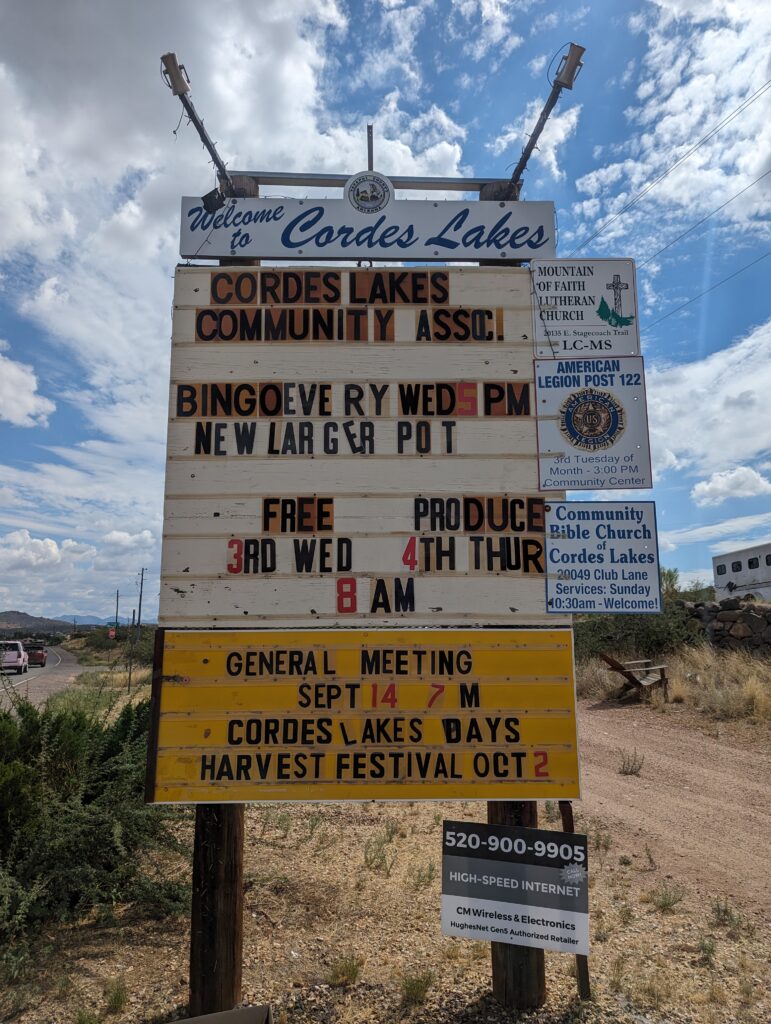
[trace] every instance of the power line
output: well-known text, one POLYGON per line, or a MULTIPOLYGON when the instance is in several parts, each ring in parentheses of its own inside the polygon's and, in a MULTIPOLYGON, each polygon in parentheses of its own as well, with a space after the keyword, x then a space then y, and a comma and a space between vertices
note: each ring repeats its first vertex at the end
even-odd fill
POLYGON ((720 206, 694 224, 660 249, 645 261, 639 265, 640 268, 644 267, 662 253, 723 209, 733 201, 759 182, 769 174, 771 174, 771 168, 742 189, 720 206))
POLYGON ((714 284, 703 292, 672 310, 652 323, 645 325, 644 330, 649 330, 676 313, 690 305, 730 280, 734 278, 771 255, 771 249, 735 272, 714 284))
POLYGON ((659 183, 686 160, 704 144, 735 118, 771 87, 771 78, 766 83, 744 101, 733 111, 714 127, 682 156, 671 165, 617 212, 607 220, 570 253, 570 257, 579 252, 611 224, 618 219, 638 202, 659 183))

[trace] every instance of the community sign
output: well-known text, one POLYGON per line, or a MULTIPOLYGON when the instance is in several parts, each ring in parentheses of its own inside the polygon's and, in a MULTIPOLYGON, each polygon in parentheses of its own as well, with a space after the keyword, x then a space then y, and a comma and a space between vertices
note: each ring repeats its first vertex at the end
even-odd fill
POLYGON ((159 623, 169 628, 393 627, 443 625, 558 625, 545 610, 544 495, 539 494, 529 272, 510 268, 241 268, 183 267, 176 270, 164 530, 159 623))
POLYGON ((547 609, 554 614, 575 613, 587 614, 656 613, 662 611, 655 508, 654 502, 549 502, 546 515, 547 609))
POLYGON ((298 260, 362 258, 385 261, 522 260, 555 256, 555 208, 552 202, 495 202, 427 200, 396 200, 392 182, 377 172, 361 172, 347 182, 342 199, 232 198, 219 211, 207 212, 201 198, 183 197, 180 251, 184 258, 265 258, 298 260))
POLYGON ((640 352, 638 311, 634 260, 628 259, 537 259, 531 261, 533 288, 534 335, 536 356, 543 358, 568 358, 578 355, 638 356, 640 352))
POLYGON ((545 491, 568 489, 628 489, 652 487, 652 479, 643 362, 640 357, 536 360, 535 367, 540 488, 545 491))
POLYGON ((584 955, 589 954, 587 839, 585 835, 463 821, 444 821, 443 833, 441 919, 442 934, 584 955))
POLYGON ((155 663, 152 721, 146 794, 150 802, 244 802, 257 800, 420 799, 567 799, 579 796, 575 719, 572 630, 451 630, 214 631, 161 631, 161 656, 155 663))

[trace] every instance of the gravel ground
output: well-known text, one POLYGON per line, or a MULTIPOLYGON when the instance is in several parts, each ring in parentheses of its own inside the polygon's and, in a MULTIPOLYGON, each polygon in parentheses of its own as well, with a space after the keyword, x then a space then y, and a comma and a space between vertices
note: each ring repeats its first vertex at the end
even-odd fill
MULTIPOLYGON (((704 1022, 708 1024, 768 1022, 767 851, 771 832, 762 789, 768 777, 767 737, 745 727, 715 735, 711 725, 671 707, 663 713, 643 707, 613 708, 583 704, 580 712, 584 799, 576 804, 578 827, 590 835, 592 1002, 577 1002, 572 956, 547 952, 547 1006, 517 1019, 524 1022, 704 1022), (645 756, 639 777, 618 774, 621 751, 636 749, 645 756), (656 908, 664 896, 675 901, 669 912, 656 908)), ((419 1024, 494 1024, 515 1020, 490 997, 489 945, 439 934, 441 818, 486 819, 483 803, 341 804, 252 807, 247 810, 244 995, 247 1002, 272 1002, 278 1024, 358 1024, 404 1020, 419 1024), (424 1003, 409 1007, 401 1004, 404 982, 430 973, 424 1003), (365 866, 365 853, 391 830, 384 864, 377 871, 365 866), (352 985, 332 986, 333 972, 347 956, 352 985)), ((187 993, 187 922, 141 923, 122 910, 111 925, 84 924, 50 932, 45 964, 32 985, 5 994, 6 1016, 23 1024, 77 1024, 79 1011, 122 1024, 147 1024, 181 1018, 187 993), (122 977, 126 986, 125 1008, 105 1018, 105 985, 122 977)), ((557 828, 552 807, 541 805, 541 825, 557 828)))

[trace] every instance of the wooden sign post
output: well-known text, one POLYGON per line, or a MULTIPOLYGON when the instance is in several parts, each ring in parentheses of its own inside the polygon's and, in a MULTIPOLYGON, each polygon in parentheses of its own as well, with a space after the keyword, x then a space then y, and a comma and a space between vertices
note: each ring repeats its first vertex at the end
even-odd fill
MULTIPOLYGON (((493 995, 507 1009, 525 1010, 540 1007, 546 999, 545 960, 543 949, 497 942, 491 942, 493 995)), ((536 828, 538 823, 537 801, 488 801, 488 824, 497 824, 536 828)))

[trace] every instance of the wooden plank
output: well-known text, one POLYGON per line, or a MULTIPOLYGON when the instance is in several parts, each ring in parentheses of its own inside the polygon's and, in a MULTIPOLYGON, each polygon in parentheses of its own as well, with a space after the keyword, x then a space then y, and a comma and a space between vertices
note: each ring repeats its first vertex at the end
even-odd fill
MULTIPOLYGON (((264 457, 286 444, 293 448, 312 445, 313 458, 341 460, 362 457, 352 448, 367 445, 373 449, 372 457, 425 458, 422 448, 428 446, 434 455, 446 454, 449 447, 456 463, 465 458, 499 460, 503 457, 529 456, 535 443, 535 424, 532 420, 504 419, 442 421, 438 419, 417 421, 423 424, 419 429, 416 422, 379 417, 362 425, 362 421, 345 421, 341 419, 303 419, 301 424, 290 420, 258 421, 248 439, 243 436, 243 424, 225 420, 204 442, 197 434, 196 423, 189 420, 176 420, 170 423, 168 434, 168 455, 169 459, 192 458, 232 458, 242 465, 250 459, 264 457), (400 437, 401 423, 407 423, 410 435, 406 440, 400 437), (237 454, 239 444, 246 447, 244 454, 237 454), (400 443, 404 450, 398 451, 400 443)), ((272 460, 297 459, 297 453, 271 455, 272 460)))
MULTIPOLYGON (((297 578, 297 551, 313 559, 312 568, 302 572, 302 578, 322 578, 350 574, 390 575, 403 570, 403 553, 413 534, 371 535, 359 545, 350 544, 351 556, 350 569, 333 569, 334 559, 345 536, 336 532, 314 538, 278 536, 272 539, 271 557, 275 556, 275 570, 269 573, 271 579, 297 578)), ((234 547, 227 538, 173 538, 167 535, 163 556, 163 571, 166 578, 176 577, 182 582, 193 579, 233 579, 235 566, 234 547)), ((485 545, 488 541, 495 550, 499 548, 501 537, 489 536, 443 538, 444 554, 437 556, 432 537, 427 537, 425 549, 415 546, 416 565, 408 571, 413 577, 440 576, 446 579, 456 579, 460 576, 479 575, 485 572, 485 545), (447 546, 452 545, 453 569, 448 565, 447 546)), ((543 587, 543 537, 534 535, 508 536, 510 556, 517 559, 516 567, 506 570, 507 578, 518 579, 535 576, 543 587), (530 557, 520 555, 521 546, 525 547, 530 557)), ((259 570, 259 551, 254 565, 259 570)), ((255 536, 253 529, 246 536, 255 536)))
POLYGON ((170 461, 167 468, 167 496, 204 498, 220 495, 229 500, 263 494, 326 493, 385 495, 394 493, 396 474, 399 492, 416 494, 441 493, 491 494, 511 492, 533 492, 537 490, 537 469, 531 457, 501 459, 495 467, 480 459, 468 459, 460 475, 453 460, 444 458, 401 459, 397 457, 370 457, 342 462, 311 459, 275 459, 170 461))
POLYGON ((393 349, 380 346, 340 346, 324 344, 304 345, 298 353, 298 345, 274 344, 259 346, 257 354, 252 345, 232 344, 207 345, 190 343, 173 345, 172 380, 178 382, 231 379, 238 380, 326 382, 331 381, 362 382, 392 380, 425 381, 533 379, 532 345, 528 340, 519 344, 487 346, 481 360, 478 348, 444 344, 424 345, 404 345, 399 352, 396 366, 393 349), (334 359, 335 373, 330 374, 334 359))
POLYGON ((410 589, 413 597, 412 609, 399 610, 397 578, 406 589, 410 574, 378 577, 373 574, 350 574, 337 578, 319 577, 274 579, 237 576, 215 579, 187 574, 177 574, 167 580, 169 569, 165 561, 161 589, 161 613, 158 621, 165 626, 203 626, 208 619, 219 628, 247 628, 255 623, 300 625, 304 620, 327 626, 399 625, 485 621, 501 623, 560 625, 571 620, 543 613, 543 579, 539 578, 425 576, 415 579, 410 589), (348 602, 341 602, 340 584, 344 578, 355 580, 343 593, 350 595, 348 602), (383 593, 388 599, 389 605, 376 607, 376 602, 383 593))
MULTIPOLYGON (((526 492, 489 495, 423 493, 426 501, 444 501, 433 507, 435 511, 416 518, 414 496, 388 494, 371 497, 343 493, 317 492, 316 497, 321 500, 334 499, 334 533, 350 537, 388 534, 431 535, 438 531, 460 539, 470 535, 540 533, 545 496, 526 492), (512 528, 501 531, 491 523, 502 524, 501 509, 503 501, 510 504, 512 528), (484 518, 466 518, 464 507, 472 515, 481 500, 484 518)), ((264 523, 263 504, 258 494, 247 498, 174 498, 166 500, 164 537, 188 536, 225 538, 249 535, 256 529, 269 532, 264 523)), ((310 536, 323 535, 324 531, 313 529, 310 536)))
MULTIPOLYGON (((529 271, 522 268, 491 269, 474 267, 432 267, 429 271, 447 274, 448 302, 457 305, 474 305, 504 298, 507 306, 531 307, 531 280, 529 271)), ((240 274, 259 275, 259 271, 252 268, 231 267, 219 268, 200 266, 179 266, 176 273, 175 306, 199 306, 211 301, 211 280, 214 275, 224 272, 234 276, 240 274)), ((287 268, 263 267, 266 272, 273 274, 278 270, 289 271, 295 274, 317 273, 338 275, 342 303, 350 302, 350 274, 360 272, 359 268, 309 264, 287 268)), ((399 273, 425 274, 429 268, 385 268, 399 273)))

